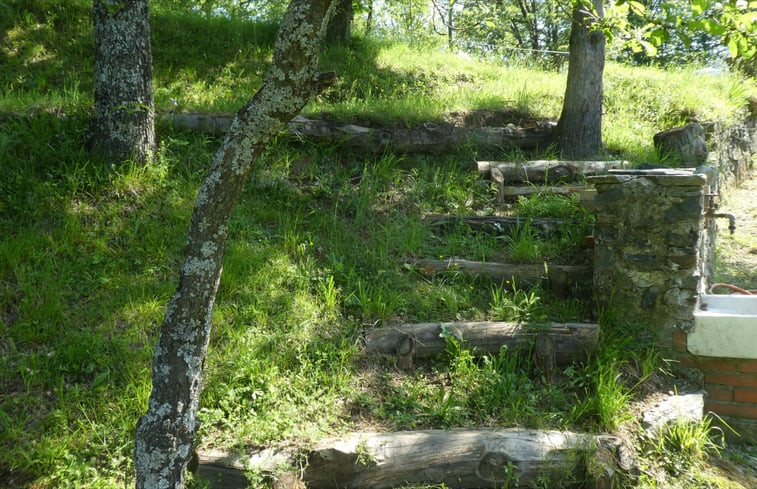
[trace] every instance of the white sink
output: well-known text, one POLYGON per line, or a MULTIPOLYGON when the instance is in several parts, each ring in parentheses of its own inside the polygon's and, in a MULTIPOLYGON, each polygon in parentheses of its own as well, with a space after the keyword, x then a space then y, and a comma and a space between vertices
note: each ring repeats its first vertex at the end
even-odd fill
POLYGON ((700 307, 694 314, 694 329, 688 334, 687 343, 689 352, 700 356, 753 359, 757 358, 757 295, 721 295, 705 294, 701 296, 700 307))

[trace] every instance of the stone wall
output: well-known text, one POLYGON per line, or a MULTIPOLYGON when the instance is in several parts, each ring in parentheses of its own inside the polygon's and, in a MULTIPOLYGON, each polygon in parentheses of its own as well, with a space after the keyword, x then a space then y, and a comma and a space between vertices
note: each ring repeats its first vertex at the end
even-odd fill
POLYGON ((680 171, 651 170, 643 171, 636 170, 589 178, 597 189, 596 206, 594 277, 595 295, 600 308, 608 308, 623 317, 652 326, 658 333, 662 346, 671 349, 674 330, 688 331, 693 324, 693 315, 699 295, 708 285, 711 273, 708 235, 705 224, 705 195, 709 189, 706 175, 680 171))
POLYGON ((757 170, 757 99, 747 108, 741 122, 734 124, 714 123, 704 124, 709 151, 708 164, 717 170, 720 177, 720 188, 727 188, 729 184, 738 182, 749 177, 750 172, 757 170))

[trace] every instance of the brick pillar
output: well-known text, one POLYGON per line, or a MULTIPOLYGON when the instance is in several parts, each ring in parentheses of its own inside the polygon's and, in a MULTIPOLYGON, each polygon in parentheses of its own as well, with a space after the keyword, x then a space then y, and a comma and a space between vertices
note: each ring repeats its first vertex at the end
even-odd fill
POLYGON ((620 317, 647 324, 657 330, 662 348, 673 349, 673 333, 690 331, 699 294, 703 292, 709 280, 709 240, 705 228, 704 210, 707 179, 705 175, 673 170, 630 170, 589 178, 597 189, 596 208, 594 278, 595 296, 600 307, 615 311, 620 317))

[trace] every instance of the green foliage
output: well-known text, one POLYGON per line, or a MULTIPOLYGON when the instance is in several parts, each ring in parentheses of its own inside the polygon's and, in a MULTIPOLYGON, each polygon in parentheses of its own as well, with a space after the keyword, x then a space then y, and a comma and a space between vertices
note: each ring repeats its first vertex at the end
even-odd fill
POLYGON ((648 441, 645 450, 645 455, 659 464, 672 477, 685 477, 712 455, 719 455, 725 444, 725 438, 722 430, 713 424, 713 418, 707 415, 701 422, 678 420, 661 428, 661 431, 648 441))

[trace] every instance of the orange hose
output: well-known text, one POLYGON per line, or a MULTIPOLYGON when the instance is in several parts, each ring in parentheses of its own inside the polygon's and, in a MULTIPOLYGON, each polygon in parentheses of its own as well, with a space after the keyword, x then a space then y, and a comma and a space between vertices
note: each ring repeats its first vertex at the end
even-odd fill
POLYGON ((712 293, 714 289, 720 287, 729 289, 738 294, 747 295, 754 295, 756 291, 750 291, 731 284, 723 283, 716 283, 711 285, 709 292, 712 293))

